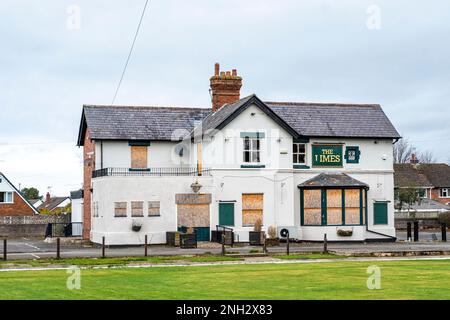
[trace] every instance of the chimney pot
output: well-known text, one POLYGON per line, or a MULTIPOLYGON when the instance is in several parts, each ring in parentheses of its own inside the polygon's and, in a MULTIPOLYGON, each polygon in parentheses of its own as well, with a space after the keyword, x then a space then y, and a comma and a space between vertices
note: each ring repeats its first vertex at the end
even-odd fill
POLYGON ((219 63, 215 63, 215 76, 219 76, 220 69, 220 65, 219 63))
POLYGON ((417 158, 416 154, 412 154, 410 159, 410 163, 413 164, 418 164, 419 162, 418 158, 417 158))
POLYGON ((238 70, 234 69, 232 71, 232 76, 235 76, 233 77, 237 76, 237 71, 238 70))
POLYGON ((49 192, 47 192, 46 197, 46 201, 48 204, 51 200, 51 197, 49 192))

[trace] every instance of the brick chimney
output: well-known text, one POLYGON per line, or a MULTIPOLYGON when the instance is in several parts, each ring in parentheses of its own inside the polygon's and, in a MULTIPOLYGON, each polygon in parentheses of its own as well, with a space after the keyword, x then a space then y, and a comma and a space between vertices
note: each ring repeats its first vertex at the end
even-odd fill
POLYGON ((416 154, 412 154, 410 158, 410 163, 413 164, 417 164, 419 163, 419 159, 417 158, 416 154))
POLYGON ((51 201, 51 197, 49 192, 47 192, 46 197, 46 198, 45 202, 48 203, 51 201))
POLYGON ((242 78, 237 75, 237 71, 235 68, 231 71, 220 71, 220 67, 219 63, 215 63, 215 70, 214 75, 210 79, 210 83, 212 98, 212 108, 214 112, 221 108, 225 104, 232 103, 240 99, 240 90, 242 86, 242 78))

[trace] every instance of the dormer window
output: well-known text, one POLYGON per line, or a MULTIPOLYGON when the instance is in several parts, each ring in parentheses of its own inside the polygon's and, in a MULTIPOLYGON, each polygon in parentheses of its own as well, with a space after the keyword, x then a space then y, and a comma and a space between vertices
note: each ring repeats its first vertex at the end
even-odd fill
POLYGON ((11 192, 0 192, 0 203, 13 203, 13 193, 11 192))

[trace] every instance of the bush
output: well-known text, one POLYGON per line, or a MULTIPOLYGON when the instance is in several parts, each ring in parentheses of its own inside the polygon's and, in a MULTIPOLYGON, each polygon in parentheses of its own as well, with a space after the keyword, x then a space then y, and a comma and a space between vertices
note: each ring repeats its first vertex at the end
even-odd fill
POLYGON ((446 227, 450 227, 450 212, 445 212, 447 213, 442 213, 439 215, 439 219, 440 223, 444 223, 448 226, 446 227))
POLYGON ((277 229, 273 226, 269 226, 268 231, 269 239, 273 239, 277 238, 277 229))
POLYGON ((262 221, 261 219, 257 219, 255 222, 254 227, 254 231, 257 232, 261 232, 262 228, 262 221))

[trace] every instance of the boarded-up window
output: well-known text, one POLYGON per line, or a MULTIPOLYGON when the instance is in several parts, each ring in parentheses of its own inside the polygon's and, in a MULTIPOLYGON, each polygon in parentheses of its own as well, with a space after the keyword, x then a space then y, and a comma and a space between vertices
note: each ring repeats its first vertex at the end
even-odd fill
POLYGON ((147 168, 147 164, 148 148, 147 146, 131 146, 131 168, 147 168))
POLYGON ((341 225, 342 223, 342 190, 340 189, 328 189, 327 192, 327 225, 341 225))
POLYGON ((158 201, 149 201, 148 204, 148 216, 160 216, 160 202, 158 201))
POLYGON ((177 221, 178 227, 210 227, 210 204, 177 204, 177 221))
POLYGON ((321 225, 322 223, 321 214, 322 210, 321 201, 322 197, 321 196, 321 190, 304 190, 304 225, 321 225))
POLYGON ((247 227, 250 226, 254 226, 257 220, 260 219, 263 223, 263 194, 242 194, 242 225, 247 227))
POLYGON ((132 201, 131 204, 131 213, 132 217, 143 217, 143 202, 141 201, 132 201))
POLYGON ((127 215, 127 202, 115 202, 115 217, 126 217, 127 215))
POLYGON ((348 225, 353 225, 351 224, 359 225, 360 223, 360 193, 361 193, 359 189, 346 189, 345 192, 345 224, 348 225))

